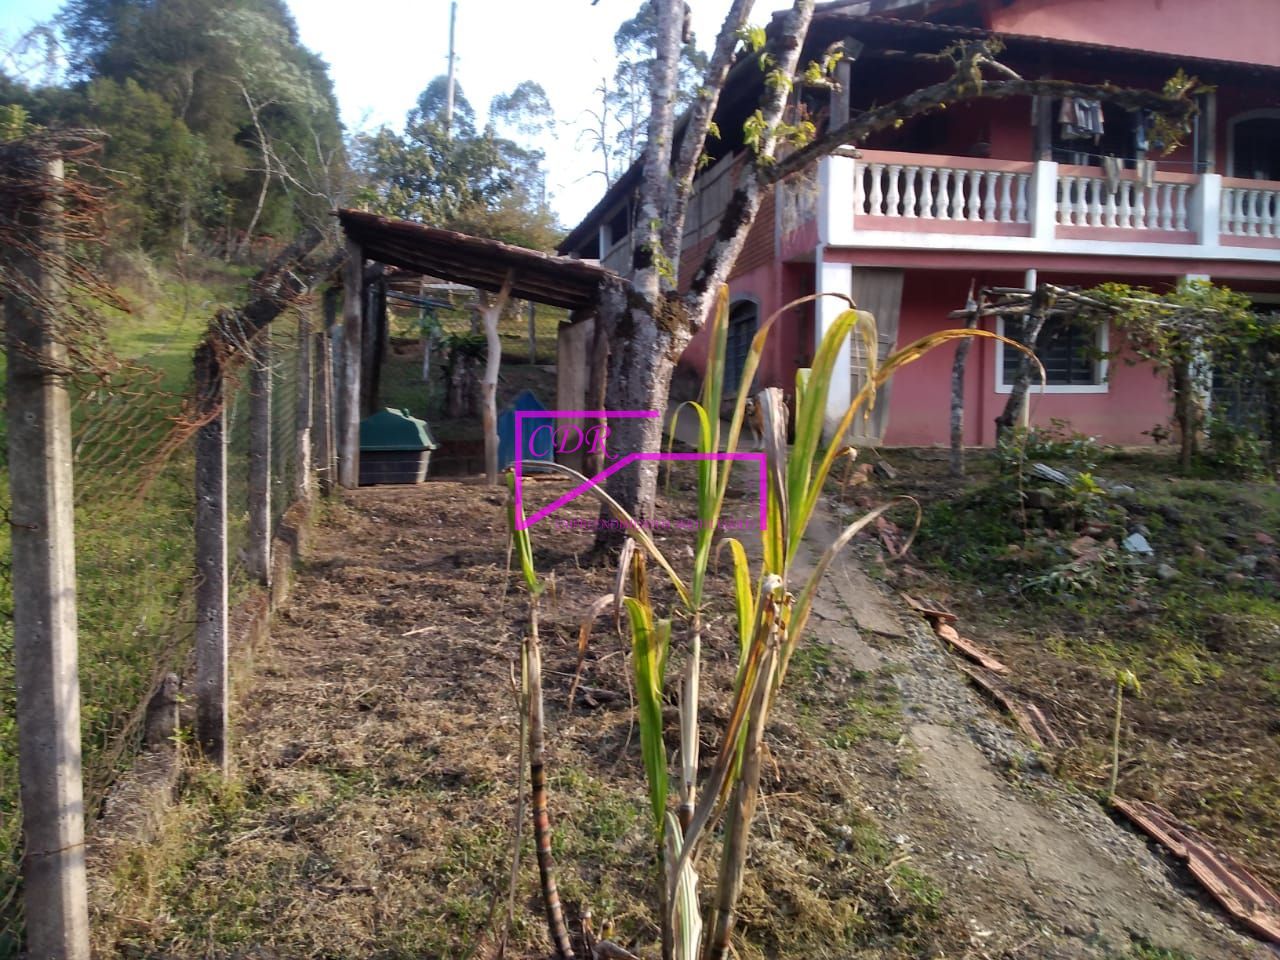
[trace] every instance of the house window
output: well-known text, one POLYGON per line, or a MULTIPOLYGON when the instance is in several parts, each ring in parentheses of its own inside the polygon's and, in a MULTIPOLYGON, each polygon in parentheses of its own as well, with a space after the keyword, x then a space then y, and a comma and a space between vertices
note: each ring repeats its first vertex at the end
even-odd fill
POLYGON ((751 342, 757 330, 758 320, 758 307, 753 301, 742 300, 733 304, 731 308, 726 339, 724 386, 724 395, 732 395, 738 393, 751 342))
POLYGON ((1256 111, 1234 119, 1231 123, 1230 146, 1230 169, 1232 177, 1270 181, 1280 180, 1280 111, 1256 111))
MULTIPOLYGON (((1107 333, 1105 324, 1093 329, 1057 318, 1048 318, 1041 333, 1037 355, 1044 366, 1048 393, 1106 393, 1107 364, 1105 358, 1107 347, 1107 333)), ((997 368, 1001 372, 997 392, 1009 392, 1016 377, 1021 353, 997 342, 997 368)), ((1023 320, 1011 318, 999 318, 996 332, 1023 343, 1023 320)), ((1034 393, 1040 389, 1038 375, 1033 373, 1031 387, 1034 393)))

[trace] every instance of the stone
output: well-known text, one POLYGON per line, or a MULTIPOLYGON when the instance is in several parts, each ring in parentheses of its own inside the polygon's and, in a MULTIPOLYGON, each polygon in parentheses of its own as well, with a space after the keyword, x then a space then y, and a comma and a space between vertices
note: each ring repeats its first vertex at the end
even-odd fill
POLYGON ((1170 581, 1174 579, 1178 576, 1177 569, 1166 563, 1160 563, 1156 569, 1156 576, 1163 581, 1170 581))
POLYGON ((1121 497, 1134 495, 1136 492, 1135 488, 1130 485, 1121 483, 1110 485, 1109 492, 1112 496, 1121 497))
POLYGON ((1125 538, 1122 542, 1122 546, 1128 553, 1147 556, 1153 555, 1154 551, 1150 544, 1143 533, 1136 531, 1125 538))
POLYGON ((1207 557, 1207 552, 1203 545, 1197 543, 1192 546, 1191 551, 1193 557, 1199 561, 1204 561, 1207 557))
POLYGON ((1252 555, 1243 555, 1238 558, 1235 565, 1244 572, 1250 574, 1255 572, 1259 563, 1259 557, 1252 555))

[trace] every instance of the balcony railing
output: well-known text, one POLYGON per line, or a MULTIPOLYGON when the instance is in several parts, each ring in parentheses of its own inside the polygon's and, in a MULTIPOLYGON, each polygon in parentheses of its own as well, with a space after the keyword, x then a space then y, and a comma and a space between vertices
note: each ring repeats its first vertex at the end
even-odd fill
POLYGON ((880 154, 866 151, 857 167, 854 199, 855 213, 861 216, 915 220, 994 224, 1027 223, 1029 211, 1028 193, 1033 164, 967 160, 963 166, 955 165, 953 158, 916 156, 907 154, 880 154))
POLYGON ((1146 182, 1132 169, 1109 175, 1099 168, 1040 162, 1023 162, 865 150, 856 157, 836 156, 825 159, 820 217, 825 242, 840 245, 893 246, 950 249, 1098 252, 1276 260, 1280 250, 1280 182, 1254 181, 1156 170, 1146 182), (907 234, 930 234, 929 240, 908 238, 907 234), (1092 247, 1093 242, 1113 244, 1109 247, 1092 247))
POLYGON ((1189 230, 1189 195, 1198 178, 1188 175, 1158 173, 1151 185, 1145 185, 1130 171, 1110 181, 1096 167, 1060 166, 1057 173, 1057 225, 1159 231, 1177 233, 1189 230))
POLYGON ((1220 233, 1229 237, 1252 237, 1273 238, 1280 237, 1280 183, 1268 181, 1253 181, 1233 178, 1223 180, 1220 213, 1220 233))

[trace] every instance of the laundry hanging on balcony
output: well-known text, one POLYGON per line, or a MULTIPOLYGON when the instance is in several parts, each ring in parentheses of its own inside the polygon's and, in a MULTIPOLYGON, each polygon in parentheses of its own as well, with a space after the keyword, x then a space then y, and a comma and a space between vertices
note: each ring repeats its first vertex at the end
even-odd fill
POLYGON ((1092 139, 1096 143, 1101 137, 1104 131, 1102 107, 1100 101, 1081 98, 1064 97, 1059 112, 1059 121, 1061 125, 1061 139, 1066 140, 1092 139))

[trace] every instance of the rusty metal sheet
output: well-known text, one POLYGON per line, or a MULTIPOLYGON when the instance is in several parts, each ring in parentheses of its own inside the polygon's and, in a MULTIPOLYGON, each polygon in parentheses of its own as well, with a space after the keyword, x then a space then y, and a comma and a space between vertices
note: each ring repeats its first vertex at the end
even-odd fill
POLYGON ((1137 826, 1164 846, 1175 856, 1186 861, 1190 872, 1231 915, 1258 937, 1280 945, 1280 897, 1235 858, 1217 849, 1197 831, 1175 819, 1169 812, 1155 803, 1113 797, 1112 804, 1137 826))

